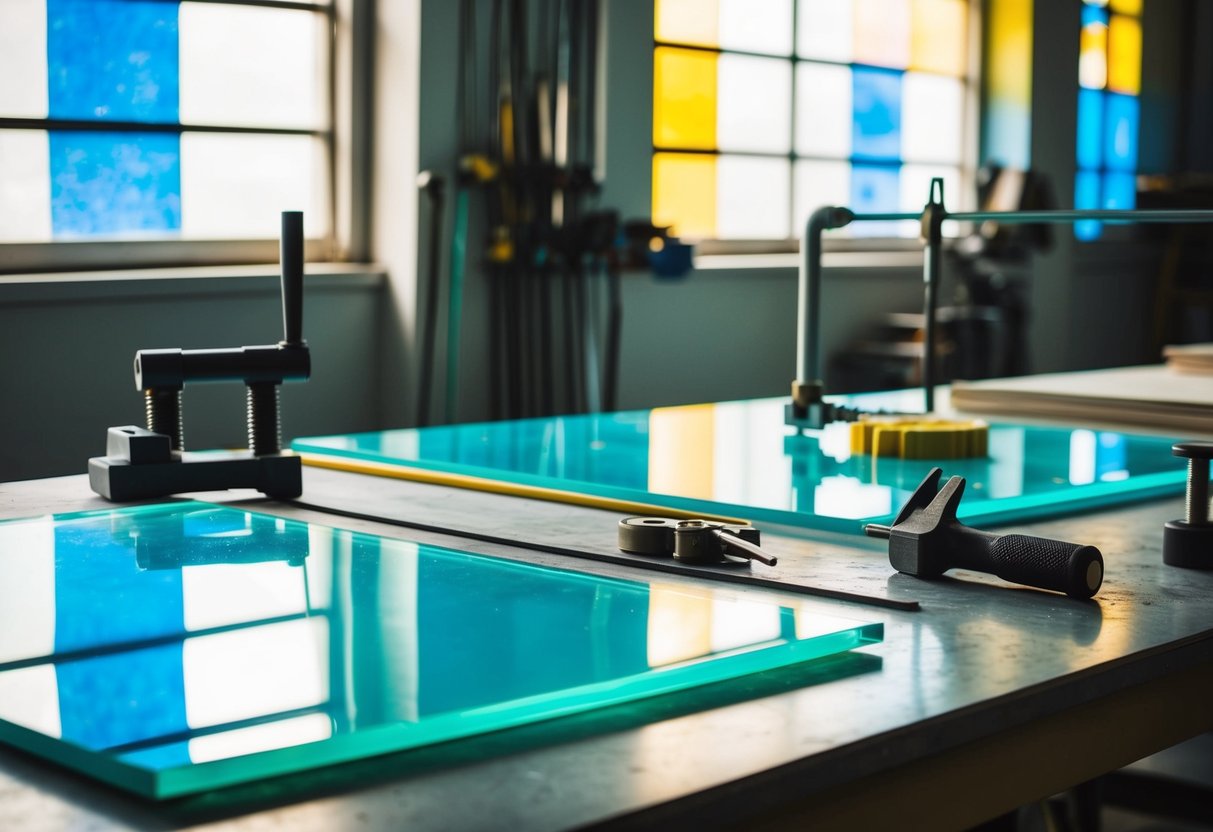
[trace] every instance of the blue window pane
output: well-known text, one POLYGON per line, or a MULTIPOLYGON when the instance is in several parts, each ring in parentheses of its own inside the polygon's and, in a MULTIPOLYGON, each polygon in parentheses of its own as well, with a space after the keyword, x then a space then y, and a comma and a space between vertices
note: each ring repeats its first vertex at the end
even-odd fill
POLYGON ((156 0, 47 0, 47 45, 49 112, 52 118, 171 122, 178 121, 178 4, 156 0))
POLYGON ((1086 169, 1098 168, 1102 166, 1102 151, 1104 143, 1103 123, 1105 94, 1100 91, 1080 88, 1078 102, 1077 133, 1077 163, 1079 168, 1086 169))
MULTIPOLYGON (((1075 208, 1081 210, 1101 208, 1100 191, 1100 176, 1098 172, 1090 171, 1081 171, 1076 175, 1074 200, 1075 208)), ((1077 239, 1087 241, 1096 239, 1100 236, 1102 227, 1100 222, 1091 220, 1082 220, 1075 223, 1074 228, 1074 234, 1077 239)))
POLYGON ((1134 209, 1136 202, 1136 179, 1134 173, 1110 172, 1104 175, 1103 182, 1103 208, 1111 210, 1134 209))
POLYGON ((141 134, 50 131, 50 146, 52 227, 55 237, 66 236, 176 231, 181 227, 179 136, 172 134, 141 134))
POLYGON ((1109 93, 1106 97, 1105 134, 1104 153, 1107 167, 1111 170, 1127 172, 1136 171, 1138 151, 1139 103, 1135 96, 1109 93))
POLYGON ((901 98, 902 76, 900 72, 855 66, 852 73, 853 85, 853 133, 852 146, 855 157, 895 160, 900 157, 901 127, 901 98))
POLYGON ((1090 5, 1084 5, 1082 12, 1082 24, 1084 27, 1089 25, 1096 24, 1108 25, 1109 16, 1106 9, 1090 5))
MULTIPOLYGON (((857 213, 877 213, 898 212, 900 208, 900 170, 898 165, 857 165, 852 166, 851 181, 851 198, 850 207, 857 213)), ((853 236, 896 236, 898 232, 897 222, 861 222, 848 226, 853 236)))

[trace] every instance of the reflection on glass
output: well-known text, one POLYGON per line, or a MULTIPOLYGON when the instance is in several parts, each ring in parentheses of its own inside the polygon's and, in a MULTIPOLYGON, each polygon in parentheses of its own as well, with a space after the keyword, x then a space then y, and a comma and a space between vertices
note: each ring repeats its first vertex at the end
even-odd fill
POLYGON ((1107 44, 1108 53, 1107 66, 1107 86, 1109 90, 1134 96, 1140 93, 1141 78, 1142 27, 1138 19, 1118 14, 1113 14, 1108 27, 1107 44))
POLYGON ((197 503, 177 503, 0 523, 0 602, 22 589, 28 600, 0 606, 0 738, 144 794, 170 796, 469 735, 765 670, 880 640, 880 627, 817 616, 810 636, 799 636, 806 612, 711 590, 603 578, 384 539, 197 503), (60 742, 51 746, 32 740, 28 730, 60 742), (25 619, 35 601, 44 614, 25 619))

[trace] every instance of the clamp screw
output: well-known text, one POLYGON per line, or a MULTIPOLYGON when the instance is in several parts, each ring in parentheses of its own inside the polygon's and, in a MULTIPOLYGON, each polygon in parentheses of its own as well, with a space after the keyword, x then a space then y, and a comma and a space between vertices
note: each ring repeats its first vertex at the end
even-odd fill
POLYGON ((1173 445, 1172 450, 1173 455, 1188 459, 1188 475, 1186 487, 1186 514, 1185 521, 1188 525, 1199 526, 1207 525, 1209 518, 1209 493, 1210 461, 1213 457, 1213 442, 1184 442, 1173 445))

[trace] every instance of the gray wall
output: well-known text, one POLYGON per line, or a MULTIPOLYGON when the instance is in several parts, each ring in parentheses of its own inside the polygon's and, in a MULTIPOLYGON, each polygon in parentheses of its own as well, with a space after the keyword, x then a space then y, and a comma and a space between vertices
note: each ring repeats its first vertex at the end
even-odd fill
MULTIPOLYGON (((104 454, 108 426, 144 423, 141 395, 134 389, 132 362, 135 351, 144 348, 202 348, 274 343, 282 336, 277 277, 258 270, 207 269, 190 276, 101 278, 84 275, 0 280, 0 482, 85 472, 88 457, 104 454)), ((306 281, 304 334, 314 352, 312 380, 283 386, 283 437, 377 428, 379 373, 377 358, 382 277, 373 273, 335 276, 309 275, 306 281)), ((237 383, 187 386, 184 396, 184 444, 193 449, 247 446, 243 387, 237 383)))

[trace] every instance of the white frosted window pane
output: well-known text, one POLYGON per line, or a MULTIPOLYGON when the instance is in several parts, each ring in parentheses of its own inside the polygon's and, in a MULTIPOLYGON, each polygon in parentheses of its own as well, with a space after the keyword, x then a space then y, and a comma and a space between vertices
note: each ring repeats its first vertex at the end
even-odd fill
POLYGON ((180 118, 182 123, 317 128, 324 126, 322 91, 326 88, 321 58, 322 16, 307 11, 182 2, 179 21, 180 65, 180 118))
POLYGON ((719 0, 719 44, 720 48, 787 56, 792 52, 792 0, 719 0))
POLYGON ((850 202, 850 165, 846 162, 804 160, 796 162, 795 175, 795 211, 794 228, 795 236, 800 236, 809 215, 818 208, 825 206, 848 206, 850 202))
MULTIPOLYGON (((931 180, 936 177, 944 178, 944 207, 952 212, 972 207, 962 190, 962 183, 959 168, 946 166, 905 164, 900 168, 900 210, 904 212, 920 212, 928 200, 931 180)), ((920 223, 915 222, 899 223, 899 236, 916 237, 921 233, 920 223)), ((957 224, 952 221, 945 221, 943 231, 946 236, 954 236, 958 233, 957 224)))
POLYGON ((786 60, 724 54, 720 56, 718 66, 717 142, 720 150, 757 151, 784 153, 789 152, 791 140, 791 118, 788 103, 791 99, 791 82, 792 64, 786 60))
POLYGON ((799 57, 849 62, 852 56, 852 22, 853 14, 851 0, 799 0, 799 12, 797 22, 797 50, 799 57))
POLYGON ((28 130, 0 130, 0 242, 48 242, 52 237, 49 143, 47 132, 28 130))
POLYGON ((280 213, 285 210, 303 210, 305 214, 305 232, 308 237, 325 236, 329 230, 325 195, 324 150, 321 140, 308 136, 270 136, 187 133, 181 136, 182 233, 185 238, 217 239, 277 238, 280 231, 280 213))
POLYGON ((961 160, 963 131, 963 86, 959 80, 935 75, 907 73, 903 80, 902 133, 902 157, 909 161, 926 161, 958 164, 961 160))
POLYGON ((724 239, 783 239, 789 236, 790 163, 786 160, 722 155, 717 162, 717 237, 724 239))
POLYGON ((45 0, 0 0, 0 116, 45 118, 48 114, 47 39, 45 0))
POLYGON ((806 155, 848 158, 851 153, 852 121, 852 81, 850 68, 826 64, 801 63, 797 68, 797 102, 796 149, 799 154, 806 155))

